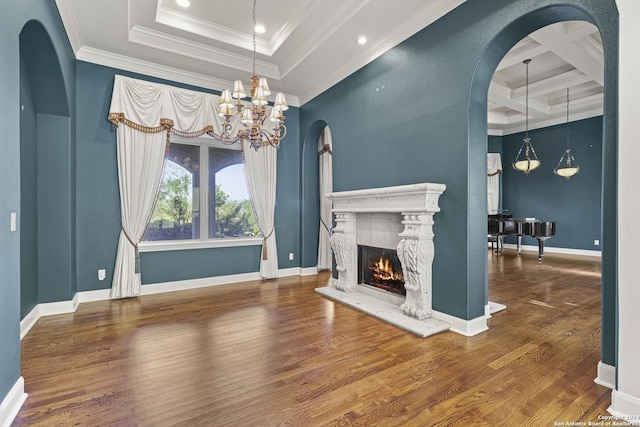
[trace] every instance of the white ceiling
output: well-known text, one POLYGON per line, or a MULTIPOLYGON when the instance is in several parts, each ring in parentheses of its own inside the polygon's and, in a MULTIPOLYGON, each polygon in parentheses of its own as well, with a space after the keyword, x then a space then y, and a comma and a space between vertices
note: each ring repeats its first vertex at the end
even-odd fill
POLYGON ((602 40, 596 26, 582 21, 567 21, 545 27, 527 36, 513 47, 505 56, 498 66, 491 82, 488 95, 488 121, 489 133, 495 135, 504 135, 522 131, 525 127, 526 95, 526 65, 522 62, 527 59, 531 59, 529 66, 529 129, 538 128, 566 122, 567 106, 567 88, 569 88, 569 117, 571 121, 603 115, 604 69, 604 60, 602 40))
MULTIPOLYGON (((231 87, 234 79, 248 81, 253 67, 252 0, 190 0, 191 7, 184 9, 171 0, 55 0, 77 59, 89 62, 217 90, 231 87)), ((389 0, 257 0, 256 21, 266 27, 266 32, 256 37, 256 75, 267 76, 272 92, 284 91, 291 106, 302 105, 459 5, 466 0, 405 0, 390 5, 389 0), (365 46, 358 45, 354 39, 363 33, 370 39, 365 46)), ((517 44, 498 67, 489 91, 489 134, 500 135, 524 130, 524 59, 530 58, 529 129, 565 122, 566 112, 566 87, 571 86, 571 120, 602 114, 603 56, 602 43, 596 28, 589 23, 567 22, 541 29, 517 44)))

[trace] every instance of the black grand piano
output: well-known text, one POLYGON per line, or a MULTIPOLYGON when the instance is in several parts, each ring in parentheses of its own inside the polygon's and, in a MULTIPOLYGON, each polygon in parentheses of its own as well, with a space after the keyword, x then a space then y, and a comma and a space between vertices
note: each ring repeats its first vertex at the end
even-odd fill
POLYGON ((517 243, 517 253, 520 254, 521 250, 521 243, 523 234, 536 238, 538 242, 539 260, 542 260, 544 255, 544 241, 549 238, 555 235, 556 226, 556 222, 539 221, 534 218, 514 218, 509 214, 497 214, 493 215, 488 215, 488 235, 491 240, 496 242, 496 253, 503 253, 503 240, 505 235, 515 235, 517 243))

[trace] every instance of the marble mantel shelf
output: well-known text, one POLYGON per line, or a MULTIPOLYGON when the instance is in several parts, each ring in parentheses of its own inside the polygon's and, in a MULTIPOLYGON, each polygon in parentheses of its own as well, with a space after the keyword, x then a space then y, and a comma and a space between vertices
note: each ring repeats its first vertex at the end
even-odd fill
POLYGON ((327 194, 325 196, 333 201, 333 213, 344 212, 392 212, 396 213, 429 212, 433 213, 441 211, 438 205, 438 198, 446 189, 445 184, 427 183, 421 183, 390 187, 346 191, 327 194))

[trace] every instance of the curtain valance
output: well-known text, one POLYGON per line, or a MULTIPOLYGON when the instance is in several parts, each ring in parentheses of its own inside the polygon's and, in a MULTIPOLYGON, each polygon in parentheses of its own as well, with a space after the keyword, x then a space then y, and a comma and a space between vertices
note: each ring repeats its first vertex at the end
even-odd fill
MULTIPOLYGON (((151 133, 161 127, 171 129, 173 133, 183 136, 199 136, 212 131, 218 134, 223 133, 224 119, 218 116, 219 108, 219 96, 131 78, 116 74, 109 114, 109 120, 117 126, 121 123, 143 132, 151 133)), ((230 133, 235 134, 239 121, 235 116, 232 120, 232 129, 230 133)))
POLYGON ((502 173, 502 166, 500 153, 487 153, 487 172, 488 176, 492 176, 497 174, 502 173))

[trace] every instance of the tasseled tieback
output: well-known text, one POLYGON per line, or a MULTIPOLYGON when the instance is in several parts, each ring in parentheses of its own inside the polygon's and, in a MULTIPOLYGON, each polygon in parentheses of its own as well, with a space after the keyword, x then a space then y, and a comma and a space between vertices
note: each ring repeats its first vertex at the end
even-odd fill
POLYGON ((319 156, 325 153, 333 154, 331 148, 329 144, 324 144, 321 150, 318 151, 318 154, 319 156))
POLYGON ((272 228, 271 232, 266 236, 263 238, 262 255, 262 260, 266 260, 268 259, 267 254, 267 240, 273 233, 274 229, 272 228))
POLYGON ((140 261, 139 250, 138 246, 131 238, 127 233, 125 229, 122 227, 121 229, 125 236, 128 240, 134 247, 135 251, 135 272, 136 274, 140 273, 140 261))

